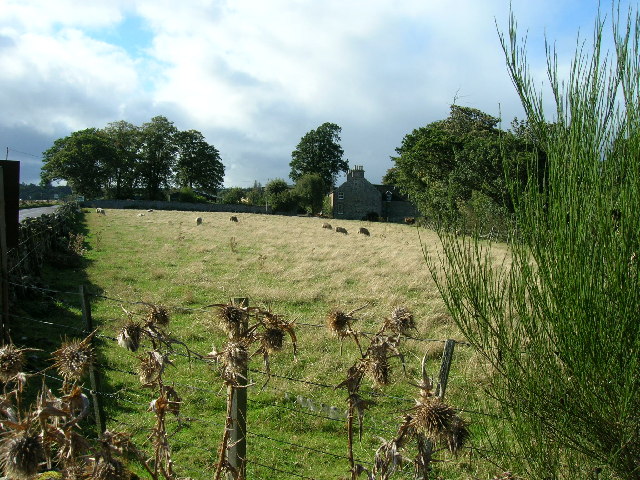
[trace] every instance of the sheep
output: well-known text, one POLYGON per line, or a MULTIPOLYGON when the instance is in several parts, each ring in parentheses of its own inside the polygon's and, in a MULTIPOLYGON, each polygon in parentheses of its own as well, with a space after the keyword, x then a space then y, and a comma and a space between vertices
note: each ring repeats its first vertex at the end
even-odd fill
POLYGON ((204 222, 203 221, 202 217, 197 217, 196 220, 196 225, 200 225, 204 222))
POLYGON ((147 212, 152 212, 155 210, 151 209, 148 209, 147 212))
POLYGON ((370 233, 367 228, 363 227, 360 227, 358 233, 366 236, 370 236, 370 233))
POLYGON ((339 233, 348 234, 347 230, 345 228, 341 227, 336 227, 335 230, 335 232, 339 233))
POLYGON ((98 207, 97 209, 96 207, 96 213, 98 214, 105 215, 105 212, 103 208, 98 207))
POLYGON ((332 227, 331 224, 325 222, 325 223, 322 224, 322 228, 325 229, 330 229, 331 231, 332 227))
POLYGON ((231 216, 229 220, 233 222, 236 222, 237 224, 238 220, 237 216, 231 216))
POLYGON ((143 213, 139 213, 138 216, 141 217, 145 216, 145 214, 143 213))

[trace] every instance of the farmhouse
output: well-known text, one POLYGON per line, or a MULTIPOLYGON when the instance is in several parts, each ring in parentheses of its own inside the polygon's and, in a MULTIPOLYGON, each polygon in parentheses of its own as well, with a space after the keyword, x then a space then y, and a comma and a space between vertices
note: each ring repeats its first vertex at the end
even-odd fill
POLYGON ((334 218, 338 218, 355 220, 380 218, 393 222, 400 222, 407 217, 414 217, 419 215, 417 208, 393 186, 387 185, 373 185, 365 178, 363 166, 356 165, 349 171, 345 182, 334 190, 330 195, 334 218))

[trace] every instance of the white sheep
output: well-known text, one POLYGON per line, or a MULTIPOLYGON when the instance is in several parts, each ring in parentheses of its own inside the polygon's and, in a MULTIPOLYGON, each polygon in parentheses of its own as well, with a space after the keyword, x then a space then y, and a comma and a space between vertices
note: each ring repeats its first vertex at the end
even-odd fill
POLYGON ((96 207, 96 213, 99 214, 105 215, 105 210, 102 208, 98 207, 97 209, 96 207))

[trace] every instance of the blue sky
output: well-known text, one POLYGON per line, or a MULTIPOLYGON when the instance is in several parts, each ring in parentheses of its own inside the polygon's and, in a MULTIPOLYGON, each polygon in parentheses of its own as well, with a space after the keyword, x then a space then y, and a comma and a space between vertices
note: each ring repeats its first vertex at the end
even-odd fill
MULTIPOLYGON (((390 159, 404 135, 421 126, 446 117, 452 100, 503 118, 506 127, 514 117, 523 115, 506 70, 496 28, 506 32, 510 2, 523 35, 527 33, 530 66, 541 86, 545 79, 544 37, 556 43, 561 64, 569 64, 579 29, 589 41, 599 1, 595 0, 327 0, 96 0, 0 0, 0 109, 0 151, 21 162, 21 182, 38 182, 42 152, 56 140, 82 128, 106 126, 109 122, 124 120, 139 125, 163 114, 180 129, 197 129, 219 150, 226 168, 225 185, 246 187, 275 178, 288 178, 291 153, 303 135, 327 121, 342 126, 342 145, 350 165, 364 165, 366 178, 377 184, 393 164, 390 159)), ((604 0, 602 8, 608 14, 611 5, 604 0)))

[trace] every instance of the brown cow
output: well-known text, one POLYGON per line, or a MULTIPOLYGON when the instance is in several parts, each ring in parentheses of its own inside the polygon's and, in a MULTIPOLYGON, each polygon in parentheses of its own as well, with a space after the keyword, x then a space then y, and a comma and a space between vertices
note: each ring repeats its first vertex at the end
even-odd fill
POLYGON ((332 228, 331 224, 325 222, 325 223, 322 224, 322 228, 325 229, 332 229, 332 228))
POLYGON ((346 229, 342 227, 336 227, 335 230, 338 233, 342 233, 346 235, 348 233, 346 229))
POLYGON ((229 220, 233 222, 236 222, 237 224, 238 220, 237 216, 231 216, 229 220))
POLYGON ((370 233, 367 228, 363 227, 360 227, 358 233, 366 236, 370 236, 370 233))

